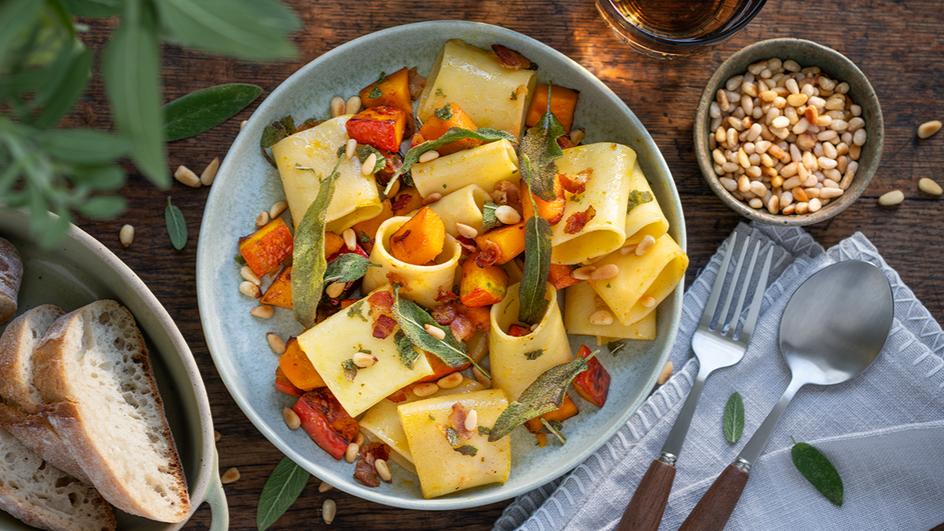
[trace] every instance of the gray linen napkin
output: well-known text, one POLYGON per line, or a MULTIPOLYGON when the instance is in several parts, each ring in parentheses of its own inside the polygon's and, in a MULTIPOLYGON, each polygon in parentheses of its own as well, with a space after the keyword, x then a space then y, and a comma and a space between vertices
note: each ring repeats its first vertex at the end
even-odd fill
MULTIPOLYGON (((777 427, 763 457, 752 468, 750 480, 726 529, 928 529, 944 521, 944 334, 938 324, 863 234, 857 233, 825 252, 803 229, 761 226, 739 226, 738 230, 755 230, 787 252, 792 259, 780 260, 782 271, 765 292, 764 307, 748 351, 740 364, 713 374, 707 383, 677 466, 678 470, 661 529, 677 529, 719 472, 732 461, 785 389, 790 374, 777 349, 778 323, 791 293, 814 272, 835 261, 861 259, 880 267, 891 282, 895 301, 895 321, 881 356, 861 377, 832 387, 807 386, 798 394, 777 427), (793 467, 790 457, 791 438, 816 444, 838 468, 844 480, 845 503, 837 508, 816 492, 793 467), (724 403, 734 390, 743 396, 746 415, 744 435, 737 445, 728 444, 722 435, 721 421, 724 403)), ((688 393, 697 370, 697 361, 693 359, 689 343, 721 261, 717 253, 686 292, 678 339, 670 357, 678 371, 666 384, 657 389, 621 430, 597 452, 563 478, 517 498, 495 523, 495 530, 611 529, 615 526, 638 482, 658 452, 688 393)))

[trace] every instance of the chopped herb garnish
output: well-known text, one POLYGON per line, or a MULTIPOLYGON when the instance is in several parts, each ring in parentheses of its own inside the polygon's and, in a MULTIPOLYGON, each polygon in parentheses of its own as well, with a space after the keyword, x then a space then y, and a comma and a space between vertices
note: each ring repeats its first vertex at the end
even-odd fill
POLYGON ((483 426, 478 426, 477 430, 479 434, 485 436, 485 435, 489 435, 491 431, 490 428, 483 426))
POLYGON ((334 282, 352 282, 358 280, 366 274, 368 267, 379 267, 378 265, 371 262, 366 258, 356 253, 343 253, 328 264, 325 271, 324 280, 326 284, 334 282))
POLYGON ((445 97, 445 94, 440 87, 435 90, 435 95, 439 97, 445 97))
POLYGON ((497 218, 495 212, 499 205, 493 202, 489 201, 484 204, 482 209, 483 219, 482 223, 483 227, 483 232, 491 229, 502 224, 497 218))
POLYGON ((449 104, 448 104, 434 111, 435 116, 441 120, 446 121, 452 117, 452 113, 451 108, 449 104))
POLYGON ((471 445, 466 444, 461 446, 454 448, 455 451, 461 454, 468 456, 475 456, 479 450, 477 448, 471 445))
POLYGON ((375 85, 368 94, 369 99, 376 99, 381 97, 382 96, 382 92, 378 85, 375 85))
POLYGON ((413 370, 414 363, 419 354, 408 337, 404 334, 402 330, 398 330, 395 335, 395 341, 401 362, 409 369, 413 370))
POLYGON ((627 203, 627 213, 631 212, 636 207, 654 200, 652 195, 649 191, 635 190, 631 190, 627 203))
POLYGON ((458 433, 453 427, 447 427, 445 431, 445 435, 448 442, 454 449, 460 444, 458 433))
POLYGON ((363 305, 363 300, 359 300, 353 304, 348 308, 347 315, 352 318, 356 317, 360 319, 365 322, 367 322, 367 318, 361 313, 361 309, 363 305))
POLYGON ((345 359, 341 364, 344 372, 345 378, 349 381, 353 381, 356 377, 358 371, 358 367, 354 363, 352 359, 345 359))
POLYGON ((524 353, 525 357, 529 360, 534 360, 538 358, 544 354, 544 350, 542 349, 539 349, 531 351, 524 353))
POLYGON ((515 101, 518 99, 518 94, 517 90, 513 90, 511 93, 510 100, 515 101))
POLYGON ((543 426, 553 435, 559 440, 562 445, 566 443, 566 438, 561 431, 562 427, 562 423, 559 421, 555 421, 553 420, 549 421, 543 418, 540 419, 543 426))

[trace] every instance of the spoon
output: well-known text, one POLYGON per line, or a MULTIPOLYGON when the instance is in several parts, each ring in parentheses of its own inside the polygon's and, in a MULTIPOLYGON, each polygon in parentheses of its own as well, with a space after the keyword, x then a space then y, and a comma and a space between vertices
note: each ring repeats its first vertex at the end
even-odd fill
POLYGON ((685 531, 721 530, 729 519, 747 482, 750 469, 766 446, 775 426, 797 391, 806 384, 833 385, 848 381, 864 371, 880 353, 889 332, 893 317, 893 301, 890 284, 879 269, 863 261, 845 261, 824 268, 807 279, 792 295, 783 314, 779 335, 780 351, 791 371, 791 380, 779 401, 747 443, 734 462, 725 469, 708 489, 680 528, 685 531))

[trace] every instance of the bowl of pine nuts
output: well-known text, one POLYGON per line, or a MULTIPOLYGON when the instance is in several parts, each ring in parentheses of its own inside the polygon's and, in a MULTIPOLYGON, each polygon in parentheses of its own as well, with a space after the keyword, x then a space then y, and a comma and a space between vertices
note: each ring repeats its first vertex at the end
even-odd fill
POLYGON ((881 108, 876 94, 864 73, 849 59, 835 50, 808 40, 780 38, 755 43, 737 52, 722 63, 708 83, 699 103, 694 128, 695 151, 700 168, 708 184, 725 204, 746 218, 773 224, 802 226, 818 223, 834 217, 853 203, 866 189, 879 164, 883 145, 884 127, 881 108))

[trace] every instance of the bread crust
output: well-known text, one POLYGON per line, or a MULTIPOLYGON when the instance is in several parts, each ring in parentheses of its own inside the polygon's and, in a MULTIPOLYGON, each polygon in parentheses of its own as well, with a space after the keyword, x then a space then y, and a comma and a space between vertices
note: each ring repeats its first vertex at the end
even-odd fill
POLYGON ((63 310, 56 305, 44 304, 28 310, 9 323, 0 337, 0 397, 29 413, 34 413, 40 410, 42 404, 37 402, 31 391, 33 388, 31 372, 24 375, 24 362, 33 356, 33 351, 47 331, 52 322, 39 331, 41 337, 33 341, 31 335, 34 327, 40 326, 39 320, 45 318, 47 313, 52 316, 53 322, 64 314, 63 310))
POLYGON ((90 484, 90 480, 81 467, 73 457, 69 448, 42 412, 31 414, 6 404, 0 404, 0 427, 8 431, 25 446, 38 455, 45 461, 69 475, 85 483, 90 484))
POLYGON ((16 247, 6 239, 0 238, 0 325, 15 315, 17 308, 17 300, 23 272, 22 261, 16 247))

